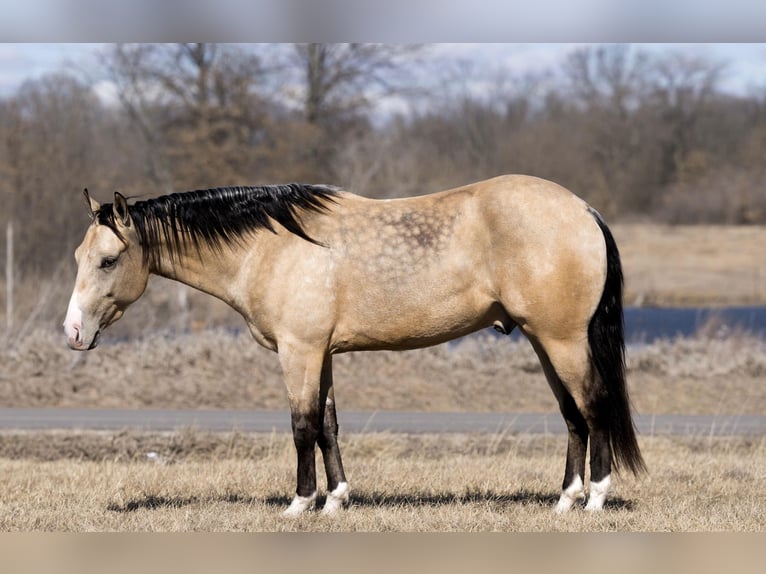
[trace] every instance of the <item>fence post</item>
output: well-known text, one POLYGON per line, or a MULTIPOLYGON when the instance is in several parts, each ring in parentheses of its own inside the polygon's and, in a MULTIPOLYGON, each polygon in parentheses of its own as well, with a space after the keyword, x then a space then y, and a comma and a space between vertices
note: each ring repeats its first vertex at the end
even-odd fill
POLYGON ((7 328, 6 332, 10 334, 13 327, 13 292, 14 288, 13 281, 13 222, 9 219, 7 223, 6 232, 6 318, 7 328))

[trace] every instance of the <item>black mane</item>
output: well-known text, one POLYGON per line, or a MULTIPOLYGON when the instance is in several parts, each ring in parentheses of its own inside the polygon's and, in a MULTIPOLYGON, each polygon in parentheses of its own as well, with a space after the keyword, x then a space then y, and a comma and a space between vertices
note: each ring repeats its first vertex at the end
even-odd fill
MULTIPOLYGON (((219 250, 223 245, 237 243, 248 233, 261 229, 276 233, 272 221, 277 222, 292 233, 312 243, 319 244, 306 234, 302 226, 300 211, 322 212, 327 208, 326 202, 333 202, 338 190, 334 187, 291 183, 292 184, 254 187, 225 187, 176 193, 136 203, 129 206, 129 213, 143 249, 144 263, 156 266, 160 257, 160 246, 164 243, 171 258, 191 247, 198 249, 203 244, 219 250)), ((113 205, 109 203, 102 205, 96 213, 98 223, 109 227, 120 236, 114 220, 113 205)))

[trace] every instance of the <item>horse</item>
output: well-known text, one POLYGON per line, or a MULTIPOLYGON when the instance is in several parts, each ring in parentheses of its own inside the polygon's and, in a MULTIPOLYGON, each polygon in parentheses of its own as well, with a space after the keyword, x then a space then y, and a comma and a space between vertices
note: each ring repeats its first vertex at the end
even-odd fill
POLYGON ((414 349, 442 343, 491 326, 505 335, 518 328, 533 346, 569 430, 564 477, 555 512, 565 512, 576 504, 593 511, 602 509, 611 483, 611 469, 624 467, 639 475, 646 468, 638 445, 625 378, 621 261, 615 240, 599 213, 570 191, 550 181, 526 175, 505 175, 436 193, 376 201, 333 186, 301 184, 216 188, 176 193, 131 203, 117 191, 112 204, 100 204, 83 191, 92 222, 75 253, 77 273, 63 328, 71 350, 94 349, 101 333, 143 294, 151 273, 176 280, 223 300, 242 315, 256 342, 277 353, 287 391, 297 463, 296 491, 283 515, 296 516, 316 506, 317 488, 315 449, 320 446, 327 481, 327 494, 322 513, 331 514, 349 505, 349 488, 340 454, 332 368, 332 355, 353 351, 414 349), (590 478, 587 505, 584 478, 589 443, 590 478))

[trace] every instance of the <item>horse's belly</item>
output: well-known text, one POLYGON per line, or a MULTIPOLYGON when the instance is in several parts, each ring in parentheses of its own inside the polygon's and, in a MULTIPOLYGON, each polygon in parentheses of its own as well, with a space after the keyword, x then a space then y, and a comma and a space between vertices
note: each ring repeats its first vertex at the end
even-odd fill
POLYGON ((365 302, 361 301, 346 313, 338 318, 333 347, 337 351, 389 349, 412 349, 438 344, 467 334, 492 324, 504 312, 489 301, 472 293, 463 293, 458 296, 445 296, 439 293, 431 297, 422 292, 416 295, 403 293, 385 300, 370 296, 365 302))

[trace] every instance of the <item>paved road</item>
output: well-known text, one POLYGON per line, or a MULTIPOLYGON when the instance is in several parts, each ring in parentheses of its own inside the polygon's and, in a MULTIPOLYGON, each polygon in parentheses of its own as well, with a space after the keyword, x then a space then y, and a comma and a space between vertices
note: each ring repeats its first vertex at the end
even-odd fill
MULTIPOLYGON (((270 432, 289 432, 290 418, 288 411, 174 410, 151 409, 133 410, 111 409, 25 408, 0 408, 0 430, 34 430, 73 429, 112 430, 129 429, 165 431, 187 428, 215 431, 270 432)), ((430 413, 379 411, 368 412, 343 411, 338 414, 342 432, 440 433, 444 432, 561 434, 566 432, 563 420, 558 414, 502 413, 430 413)), ((636 416, 636 425, 642 435, 766 435, 766 416, 648 415, 636 416)))

